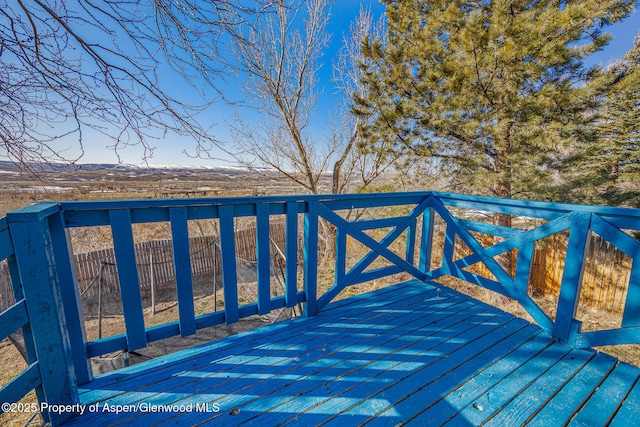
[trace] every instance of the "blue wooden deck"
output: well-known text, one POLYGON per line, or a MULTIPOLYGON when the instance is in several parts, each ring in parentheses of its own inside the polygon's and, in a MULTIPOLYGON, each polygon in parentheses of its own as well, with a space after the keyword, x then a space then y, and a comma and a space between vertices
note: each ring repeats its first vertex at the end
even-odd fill
POLYGON ((508 425, 608 425, 634 425, 640 409, 639 369, 592 350, 574 349, 551 340, 539 327, 445 287, 412 281, 333 303, 316 317, 286 321, 99 377, 79 389, 81 404, 98 406, 99 410, 72 421, 68 426, 155 425, 349 425, 508 425), (119 407, 130 412, 105 412, 105 405, 113 410, 119 407))
MULTIPOLYGON (((6 260, 16 303, 0 314, 0 340, 20 329, 24 337, 29 366, 0 388, 0 403, 16 403, 34 389, 43 418, 52 425, 196 425, 364 424, 463 425, 633 425, 640 414, 639 369, 592 350, 593 346, 640 344, 640 243, 629 231, 640 232, 640 210, 563 204, 426 192, 410 193, 43 203, 15 211, 0 220, 0 260, 6 260), (109 227, 113 238, 125 333, 89 341, 68 231, 75 227, 109 227), (620 325, 583 330, 578 310, 591 235, 603 237, 632 261, 620 325), (153 327, 146 324, 134 239, 134 225, 158 222, 170 224, 178 320, 153 327), (131 352, 168 337, 194 335, 198 330, 297 305, 303 306, 303 317, 218 341, 101 376, 93 376, 91 358, 118 351, 131 352), (188 226, 195 220, 211 220, 219 223, 224 305, 196 316, 188 226), (535 247, 557 233, 567 240, 560 290, 554 308, 545 310, 531 297, 530 279, 535 247), (241 301, 238 294, 235 230, 236 218, 246 218, 256 225, 257 293, 255 301, 241 301), (531 316, 535 325, 433 283, 446 275, 512 298, 531 316), (273 296, 271 281, 270 220, 286 218, 284 295, 273 296), (318 273, 319 221, 333 225, 336 243, 332 283, 318 273), (366 295, 333 302, 349 286, 399 274, 416 279, 366 295), (485 218, 497 213, 526 218, 528 226, 510 228, 493 224, 485 218), (495 258, 510 251, 514 256, 515 271, 507 271, 495 258), (345 210, 376 208, 366 219, 352 220, 345 210), (348 237, 366 249, 357 260, 349 254, 348 237), (444 229, 444 248, 433 240, 436 218, 444 229), (455 248, 464 243, 470 254, 456 259, 455 248), (471 267, 482 264, 491 274, 480 275, 471 267), (383 208, 397 216, 374 217, 383 208), (81 407, 86 413, 74 420, 81 407), (463 211, 485 215, 464 216, 463 211)), ((3 405, 0 416, 13 406, 3 405)))

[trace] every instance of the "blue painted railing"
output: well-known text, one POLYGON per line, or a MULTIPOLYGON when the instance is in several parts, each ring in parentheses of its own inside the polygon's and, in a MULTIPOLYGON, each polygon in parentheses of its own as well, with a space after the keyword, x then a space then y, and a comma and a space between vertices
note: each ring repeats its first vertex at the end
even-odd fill
MULTIPOLYGON (((303 303, 305 316, 314 316, 348 286, 404 272, 424 281, 453 276, 510 297, 518 301, 549 336, 574 347, 640 343, 640 243, 621 230, 640 230, 640 210, 537 202, 425 192, 410 193, 166 200, 66 202, 39 204, 10 213, 0 223, 0 259, 7 259, 17 303, 0 315, 1 339, 22 327, 29 356, 29 368, 0 390, 0 402, 15 402, 34 388, 41 402, 73 404, 78 402, 77 386, 92 381, 89 358, 119 350, 134 351, 151 342, 177 335, 188 336, 200 329, 303 303), (126 333, 93 341, 86 339, 78 289, 67 230, 73 227, 109 226, 112 231, 126 333), (582 332, 576 314, 591 232, 600 235, 630 257, 632 265, 621 328, 582 332), (179 318, 177 322, 151 327, 145 325, 134 247, 133 224, 167 222, 171 227, 179 318), (223 265, 224 309, 195 316, 188 234, 188 220, 217 219, 220 225, 220 243, 223 265), (528 288, 535 242, 551 235, 568 232, 568 245, 560 293, 554 317, 544 312, 529 295, 528 288), (234 220, 240 217, 253 217, 257 232, 257 302, 239 305, 235 255, 234 220), (286 254, 288 261, 298 258, 299 217, 303 217, 303 288, 298 288, 299 264, 287 261, 284 296, 272 297, 270 287, 269 220, 274 214, 286 216, 286 254), (318 221, 327 221, 336 232, 335 279, 326 292, 318 296, 318 221), (541 225, 531 229, 508 228, 456 216, 461 209, 536 218, 541 225), (346 220, 340 210, 406 206, 410 213, 393 217, 346 220), (347 236, 360 242, 370 251, 348 269, 347 236), (434 221, 438 216, 446 228, 441 260, 434 260, 434 221), (517 259, 514 275, 504 270, 494 257, 517 248, 517 259), (487 278, 464 269, 480 261, 494 278, 487 278), (461 240, 472 252, 461 259, 454 259, 454 247, 461 240), (499 242, 484 248, 477 234, 497 236, 499 242), (382 239, 376 241, 367 230, 390 229, 382 239), (386 266, 371 268, 378 256, 386 260, 386 266), (390 246, 398 240, 405 246, 400 254, 390 246)), ((54 425, 64 420, 64 415, 53 413, 45 414, 54 425)))

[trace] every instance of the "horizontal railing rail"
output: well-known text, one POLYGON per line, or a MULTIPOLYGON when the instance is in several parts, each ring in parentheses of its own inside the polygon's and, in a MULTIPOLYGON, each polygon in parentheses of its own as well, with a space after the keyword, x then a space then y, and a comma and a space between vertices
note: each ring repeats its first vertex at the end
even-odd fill
MULTIPOLYGON (((9 213, 0 223, 0 259, 8 259, 17 303, 2 314, 2 338, 22 327, 29 343, 31 363, 25 372, 0 390, 1 397, 20 398, 21 393, 35 388, 41 401, 71 404, 78 401, 77 386, 92 380, 89 358, 120 350, 133 351, 146 347, 149 343, 173 336, 190 336, 200 329, 303 304, 305 316, 315 316, 344 290, 356 284, 404 273, 425 282, 451 276, 507 296, 518 301, 549 336, 576 347, 640 342, 640 244, 627 231, 640 229, 640 210, 502 199, 429 192, 199 199, 66 202, 40 204, 9 213), (87 341, 69 233, 70 228, 109 226, 112 235, 124 323, 124 334, 87 341), (593 232, 613 245, 632 260, 624 312, 618 328, 582 332, 577 312, 588 245, 593 232), (135 225, 139 224, 165 222, 170 230, 178 316, 177 321, 155 326, 146 325, 135 246, 135 225), (224 306, 196 316, 188 224, 197 220, 218 220, 223 286, 224 306), (532 296, 529 287, 535 245, 556 234, 569 235, 563 274, 556 309, 549 313, 541 308, 532 296), (250 218, 256 229, 257 290, 255 301, 241 303, 238 290, 235 231, 237 218, 250 218), (274 296, 271 291, 271 267, 270 224, 275 217, 284 217, 285 247, 284 295, 274 296), (319 230, 335 231, 335 258, 333 282, 319 287, 319 230), (478 212, 536 219, 532 225, 512 227, 494 225, 478 212), (435 240, 436 220, 444 230, 444 246, 437 249, 435 240), (514 252, 514 269, 504 268, 498 257, 514 252), (463 257, 453 257, 459 244, 468 248, 463 257), (481 274, 471 268, 480 263, 489 274, 481 274), (361 251, 354 259, 353 242, 358 242, 361 251), (302 266, 295 262, 302 248, 302 266), (298 234, 304 234, 300 249, 298 234), (346 214, 358 210, 362 215, 346 214), (61 384, 58 378, 70 378, 61 384)), ((53 425, 62 420, 51 413, 53 425)))

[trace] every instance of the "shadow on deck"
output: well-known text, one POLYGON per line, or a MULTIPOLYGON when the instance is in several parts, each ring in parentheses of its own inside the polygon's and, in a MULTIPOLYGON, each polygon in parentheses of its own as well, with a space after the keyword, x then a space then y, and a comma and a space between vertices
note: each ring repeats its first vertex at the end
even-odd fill
POLYGON ((632 425, 640 407, 639 369, 592 350, 576 349, 552 341, 539 327, 440 285, 412 281, 332 303, 316 317, 296 319, 275 324, 98 377, 78 390, 86 413, 67 425, 263 425, 419 425, 563 425, 568 422, 578 425, 632 425))

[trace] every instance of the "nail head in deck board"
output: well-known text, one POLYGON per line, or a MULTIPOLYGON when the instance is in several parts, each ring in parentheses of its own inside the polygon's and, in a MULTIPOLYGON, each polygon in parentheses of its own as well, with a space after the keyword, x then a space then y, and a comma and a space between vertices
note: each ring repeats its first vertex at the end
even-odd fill
MULTIPOLYGON (((430 411, 429 408, 436 403, 444 395, 461 384, 488 368, 519 346, 536 336, 540 331, 536 328, 530 325, 516 331, 505 339, 497 340, 493 346, 484 349, 464 363, 450 367, 448 371, 440 371, 437 377, 429 375, 426 379, 421 371, 413 382, 414 387, 408 387, 404 390, 398 389, 391 405, 386 412, 399 412, 407 420, 418 415, 425 410, 429 412, 429 417, 437 423, 446 421, 448 417, 440 418, 441 413, 437 411, 430 411)), ((379 421, 384 420, 385 413, 383 412, 373 421, 374 425, 379 421)), ((389 393, 385 393, 385 399, 390 399, 389 393)))
MULTIPOLYGON (((287 329, 283 331, 283 338, 286 340, 291 340, 292 335, 296 337, 295 344, 300 342, 298 338, 308 336, 308 340, 310 340, 312 344, 318 346, 318 333, 313 329, 309 330, 309 335, 302 335, 287 328, 287 329)), ((183 396, 184 393, 191 394, 191 391, 196 387, 192 386, 187 386, 182 390, 171 389, 171 388, 165 380, 162 386, 158 386, 158 382, 151 385, 158 390, 162 390, 162 394, 168 394, 168 392, 177 393, 178 396, 183 396)), ((406 299, 402 298, 403 294, 406 298, 406 294, 410 293, 411 289, 408 289, 409 292, 403 293, 398 293, 392 297, 397 300, 394 303, 390 304, 390 299, 386 298, 384 303, 388 305, 391 308, 396 305, 406 304, 406 299)), ((250 351, 255 348, 252 346, 244 346, 244 351, 242 346, 232 346, 227 354, 233 357, 248 350, 250 351)), ((129 381, 131 388, 136 390, 136 392, 126 394, 128 403, 131 403, 131 398, 134 398, 137 393, 137 390, 141 390, 138 385, 139 381, 133 382, 129 381)), ((222 360, 225 365, 230 365, 234 363, 227 358, 225 358, 225 353, 219 353, 219 352, 214 355, 218 361, 222 360)), ((374 312, 358 310, 357 316, 376 317, 374 312)), ((339 331, 344 329, 344 327, 340 327, 334 335, 344 341, 347 336, 343 333, 339 333, 339 331)), ((211 365, 206 361, 204 361, 204 367, 209 372, 225 372, 219 368, 213 370, 206 367, 211 365)), ((422 294, 414 290, 414 299, 418 302, 424 299, 422 294)), ((270 334, 265 342, 273 342, 278 339, 275 334, 270 334)), ((190 376, 171 378, 168 380, 172 383, 183 378, 188 378, 190 376)), ((388 315, 394 315, 399 318, 405 313, 394 313, 392 310, 388 315)), ((272 345, 269 344, 263 344, 258 347, 259 349, 263 349, 272 345)), ((143 397, 149 398, 150 394, 143 391, 143 397)), ((274 354, 279 354, 282 352, 282 348, 278 348, 274 354)), ((272 389, 271 385, 265 383, 267 391, 272 389)), ((359 325, 350 323, 346 327, 356 327, 359 325)), ((172 372, 180 372, 183 370, 178 368, 172 372)), ((136 367, 128 368, 125 370, 129 372, 136 367)), ((320 351, 318 355, 322 356, 325 351, 320 351)), ((238 366, 233 366, 232 370, 238 369, 238 366)), ((142 376, 149 376, 145 371, 142 376)), ((303 324, 297 323, 304 327, 308 322, 303 324)), ((259 365, 255 365, 255 369, 259 369, 259 365)), ((353 343, 347 342, 346 345, 349 345, 353 343)), ((187 360, 193 360, 190 356, 187 360)), ((272 329, 271 326, 265 329, 272 329)), ((360 321, 365 321, 368 319, 363 319, 360 321)), ((100 397, 104 398, 106 396, 102 395, 100 397)), ((469 316, 473 314, 471 313, 466 315, 469 316)), ((207 390, 199 390, 203 392, 207 390)), ((264 389, 261 393, 265 393, 264 389)), ((416 318, 418 315, 416 312, 416 318)))
MULTIPOLYGON (((319 361, 328 360, 327 364, 312 363, 315 369, 306 373, 303 366, 275 375, 274 379, 290 376, 300 370, 303 375, 295 380, 291 379, 283 383, 276 389, 266 382, 261 388, 254 387, 248 392, 252 396, 262 396, 245 402, 236 399, 228 403, 234 405, 242 405, 243 413, 248 414, 264 411, 264 416, 250 419, 263 425, 277 424, 280 416, 270 417, 273 413, 277 414, 281 413, 298 414, 309 410, 325 401, 330 404, 330 400, 358 386, 367 386, 362 382, 369 377, 368 370, 378 375, 424 352, 445 338, 428 339, 446 326, 451 326, 463 319, 474 315, 474 307, 463 308, 463 304, 450 305, 458 310, 455 316, 442 312, 438 327, 423 336, 418 332, 425 332, 429 329, 420 326, 422 322, 419 309, 409 315, 406 324, 401 312, 390 322, 384 320, 385 324, 396 324, 395 332, 384 331, 361 338, 358 343, 341 336, 338 346, 324 345, 314 353, 320 357, 319 361), (327 380, 331 379, 331 396, 326 396, 327 380), (416 341, 405 342, 403 338, 417 334, 416 341), (388 360, 391 348, 394 355, 393 360, 388 360), (351 381, 350 376, 354 376, 360 380, 351 381), (296 398, 299 394, 304 394, 304 399, 296 398)), ((311 425, 315 424, 313 420, 306 420, 311 425)))
MULTIPOLYGON (((534 327, 525 327, 517 330, 504 340, 499 340, 498 345, 482 350, 474 357, 472 348, 467 360, 457 365, 453 364, 449 365, 443 370, 438 368, 443 365, 441 361, 437 361, 425 369, 418 369, 404 373, 405 377, 394 383, 390 381, 390 386, 379 394, 370 396, 361 402, 356 413, 361 416, 366 416, 367 411, 377 411, 377 416, 369 421, 372 425, 384 425, 389 423, 388 419, 397 413, 403 421, 407 421, 435 402, 440 395, 456 385, 458 379, 472 375, 489 364, 503 353, 511 350, 511 346, 525 341, 538 331, 534 327), (371 401, 377 401, 376 405, 371 405, 371 401)), ((439 411, 429 412, 429 419, 439 424, 439 411)), ((367 396, 366 382, 362 391, 355 396, 367 396)), ((333 422, 338 424, 342 421, 337 417, 333 422)), ((389 377, 393 378, 391 371, 389 377)), ((374 387, 370 386, 369 391, 374 387)))
POLYGON ((564 357, 538 378, 528 387, 515 397, 487 422, 487 426, 522 425, 549 400, 554 393, 561 387, 576 373, 594 356, 595 352, 582 350, 573 350, 564 357))
MULTIPOLYGON (((477 378, 470 367, 475 366, 479 377, 486 381, 493 366, 502 366, 507 372, 514 372, 518 366, 532 366, 532 360, 544 357, 554 348, 572 350, 539 334, 535 338, 542 346, 551 345, 546 352, 539 353, 526 344, 520 346, 514 341, 515 350, 504 357, 497 351, 495 355, 496 363, 491 365, 490 358, 476 362, 473 357, 489 355, 505 335, 515 338, 519 334, 536 334, 539 329, 532 325, 521 328, 526 323, 454 291, 443 289, 439 298, 434 297, 435 287, 415 281, 354 299, 350 298, 329 304, 326 310, 311 318, 304 318, 273 325, 172 355, 167 359, 147 362, 95 380, 91 388, 81 395, 84 403, 90 396, 124 402, 139 393, 137 399, 149 399, 150 403, 173 402, 200 403, 206 400, 224 403, 222 413, 214 419, 197 413, 171 414, 171 422, 189 424, 194 421, 273 424, 292 419, 298 409, 305 411, 295 420, 311 425, 331 417, 339 410, 343 410, 386 387, 379 397, 388 396, 390 385, 403 396, 414 390, 418 400, 422 391, 427 402, 436 388, 421 388, 427 376, 435 379, 430 387, 437 387, 448 383, 453 393, 457 381, 448 382, 443 374, 468 378, 465 385, 477 378), (231 407, 238 407, 237 422, 227 414, 231 407), (482 310, 491 310, 492 315, 483 317, 482 310), (503 324, 516 327, 505 331, 503 324), (137 390, 122 395, 124 389, 137 390)), ((152 414, 100 414, 102 420, 112 422, 128 419, 140 425, 159 417, 152 414)), ((405 421, 401 413, 378 419, 395 423, 405 421)), ((348 423, 361 418, 341 416, 333 422, 348 423)), ((561 391, 552 399, 572 400, 572 394, 567 395, 561 391)), ((533 379, 546 381, 545 376, 533 375, 533 379)), ((576 380, 588 365, 567 383, 576 380)), ((81 425, 82 419, 73 424, 81 425)))
MULTIPOLYGON (((226 392, 231 394, 227 400, 220 400, 219 403, 229 407, 238 405, 244 401, 240 400, 246 395, 250 398, 253 396, 263 396, 258 398, 261 402, 266 399, 265 396, 273 391, 274 388, 272 382, 264 383, 260 387, 256 388, 255 380, 250 380, 248 384, 251 386, 251 390, 246 389, 240 390, 235 389, 233 390, 227 390, 226 392), (239 397, 234 396, 239 393, 239 397)), ((332 353, 326 354, 327 351, 331 352, 334 349, 327 345, 330 343, 326 343, 321 345, 316 352, 321 359, 313 359, 320 361, 324 360, 332 353), (323 348, 326 346, 326 350, 323 348)), ((338 335, 334 334, 338 338, 343 341, 349 341, 340 345, 342 346, 347 345, 346 350, 354 345, 348 340, 346 340, 347 336, 343 333, 338 335)), ((468 317, 473 315, 473 311, 468 310, 463 310, 459 305, 455 305, 455 309, 465 313, 462 315, 468 317)), ((318 348, 317 332, 312 332, 309 338, 313 344, 318 348)), ((401 328, 405 328, 401 321, 403 313, 396 313, 390 312, 389 315, 395 314, 401 328)), ((334 363, 342 367, 346 363, 339 357, 337 357, 334 363)), ((295 370, 300 369, 307 369, 303 366, 299 367, 300 363, 296 363, 291 367, 295 370)), ((337 329, 337 330, 341 330, 345 327, 349 328, 358 326, 350 323, 344 326, 337 329)), ((187 387, 182 390, 173 390, 173 392, 188 392, 191 388, 187 387)), ((292 394, 297 395, 292 388, 287 387, 287 394, 292 394)), ((396 335, 401 337, 405 335, 405 333, 399 330, 396 335)), ((379 339, 381 335, 373 334, 371 339, 379 339)), ((306 387, 309 383, 310 378, 306 378, 303 384, 306 387)), ((442 327, 446 326, 446 322, 443 322, 443 326, 438 325, 437 330, 441 330, 442 327)), ((247 415, 246 407, 242 406, 242 413, 247 415)), ((419 319, 419 312, 411 314, 419 319)), ((311 357, 306 357, 306 363, 310 363, 311 357)), ((208 394, 212 392, 212 390, 202 390, 208 394)), ((367 314, 363 313, 367 316, 376 316, 372 313, 367 314)), ((289 370, 287 370, 288 376, 294 372, 289 370)), ((273 380, 278 380, 279 375, 276 375, 273 380)), ((400 299, 398 303, 403 304, 402 299, 400 299)), ((236 421, 241 422, 242 416, 236 421)), ((279 347, 277 355, 282 349, 279 347)), ((162 390, 166 390, 166 385, 162 390)), ((477 307, 477 309, 482 309, 481 307, 477 307)), ((232 370, 236 370, 235 366, 232 370)), ((233 383, 234 387, 237 383, 233 383)), ((185 422, 184 418, 180 418, 185 422)), ((299 342, 299 339, 294 341, 299 342)), ((228 364, 227 360, 224 362, 228 364)), ((419 298, 419 295, 415 296, 419 298)), ((264 349, 264 346, 260 347, 264 349)), ((287 366, 283 367, 287 369, 287 366)), ((240 372, 244 372, 244 370, 240 372)))
MULTIPOLYGON (((493 344, 503 334, 510 335, 524 327, 525 323, 508 316, 499 315, 494 319, 490 319, 462 332, 458 335, 453 335, 447 340, 432 349, 436 354, 428 354, 418 357, 416 361, 422 365, 409 375, 388 371, 382 376, 394 378, 394 382, 381 390, 368 390, 368 395, 358 403, 340 413, 341 416, 355 417, 360 422, 364 421, 363 417, 370 418, 374 411, 381 414, 391 407, 399 395, 404 397, 407 390, 413 390, 439 377, 442 371, 466 362, 493 344)), ((334 416, 328 425, 339 425, 341 420, 334 416)), ((455 331, 455 327, 442 332, 455 331)))
POLYGON ((487 420, 487 418, 500 411, 515 396, 528 387, 570 351, 570 348, 561 344, 554 344, 546 349, 535 358, 531 359, 516 370, 513 374, 497 385, 489 390, 474 401, 473 404, 466 407, 454 418, 450 421, 453 425, 457 422, 464 420, 474 425, 479 425, 487 420), (478 407, 484 408, 478 411, 478 407))
MULTIPOLYGON (((214 353, 216 357, 220 355, 219 351, 225 348, 235 353, 237 346, 243 343, 260 343, 264 345, 275 342, 279 339, 289 339, 297 333, 299 328, 303 330, 311 330, 319 324, 323 324, 327 320, 321 319, 316 321, 310 320, 304 323, 302 317, 288 322, 276 323, 263 327, 258 330, 241 333, 207 345, 205 350, 199 348, 189 349, 174 353, 168 363, 172 364, 172 360, 184 361, 190 363, 193 357, 204 359, 214 353)), ((404 298, 414 292, 422 293, 422 290, 416 289, 408 283, 402 283, 397 285, 379 289, 368 294, 363 294, 334 302, 325 312, 345 310, 349 313, 348 307, 357 307, 364 310, 372 308, 380 308, 397 298, 404 298), (362 301, 369 296, 380 297, 383 301, 374 303, 368 301, 362 301)), ((146 362, 142 365, 136 365, 114 372, 105 374, 93 381, 96 390, 102 388, 109 389, 112 384, 120 381, 120 374, 128 375, 135 372, 144 371, 143 375, 152 376, 155 369, 165 369, 167 362, 163 359, 155 359, 146 362)), ((362 312, 353 312, 359 315, 362 312)), ((205 363, 210 363, 207 359, 205 363)))

